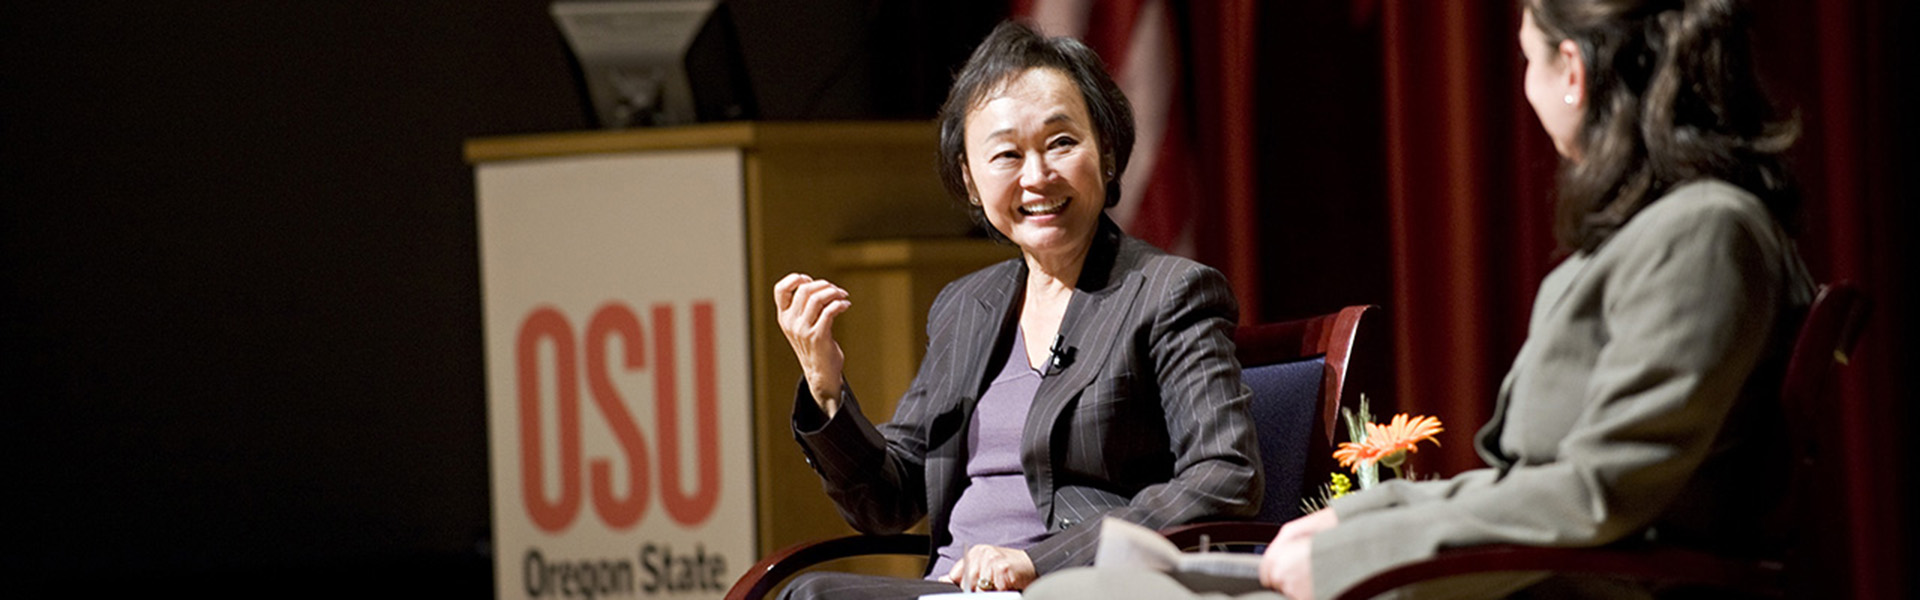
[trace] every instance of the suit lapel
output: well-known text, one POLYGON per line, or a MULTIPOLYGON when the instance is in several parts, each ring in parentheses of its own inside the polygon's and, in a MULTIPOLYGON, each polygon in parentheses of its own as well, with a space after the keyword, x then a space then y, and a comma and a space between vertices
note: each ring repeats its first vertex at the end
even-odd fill
POLYGON ((1506 414, 1518 376, 1534 359, 1533 355, 1536 347, 1534 336, 1539 334, 1552 315, 1560 310, 1571 289, 1586 276, 1591 262, 1590 254, 1582 252, 1566 258, 1543 279, 1529 317, 1527 338, 1517 352, 1497 391, 1495 406, 1490 419, 1474 436, 1476 452, 1485 462, 1505 470, 1514 464, 1512 459, 1503 455, 1499 445, 1506 426, 1506 414))
POLYGON ((1072 402, 1099 374, 1117 342, 1127 332, 1122 322, 1144 285, 1144 276, 1132 267, 1139 258, 1138 253, 1126 248, 1117 227, 1103 216, 1102 225, 1060 327, 1060 333, 1073 353, 1072 362, 1042 379, 1024 425, 1022 461, 1029 474, 1029 483, 1041 515, 1050 520, 1052 515, 1051 435, 1054 425, 1072 402))
MULTIPOLYGON (((986 278, 967 294, 971 301, 958 302, 957 323, 969 324, 953 336, 957 343, 955 369, 945 374, 953 387, 936 392, 959 400, 951 418, 935 418, 934 429, 927 432, 930 448, 928 479, 931 507, 951 507, 967 484, 964 467, 967 455, 966 432, 979 399, 989 381, 987 366, 1016 309, 1026 272, 1023 260, 1017 267, 1006 265, 1000 275, 986 278)), ((934 531, 945 531, 947 516, 943 510, 934 512, 934 531)))
POLYGON ((1056 370, 1044 379, 1038 389, 1026 426, 1030 438, 1045 431, 1076 394, 1092 382, 1126 328, 1118 326, 1117 319, 1128 311, 1141 287, 1141 274, 1133 273, 1125 275, 1126 282, 1096 293, 1077 293, 1070 303, 1061 328, 1067 348, 1072 348, 1073 360, 1064 368, 1056 370))
POLYGON ((975 295, 969 322, 984 324, 963 334, 967 345, 962 355, 965 369, 958 377, 965 386, 961 391, 969 414, 990 381, 986 366, 991 360, 1003 336, 1009 332, 1009 327, 1017 326, 1018 306, 1023 295, 1027 269, 1023 259, 1008 277, 996 277, 975 295), (983 326, 990 323, 998 326, 983 326))

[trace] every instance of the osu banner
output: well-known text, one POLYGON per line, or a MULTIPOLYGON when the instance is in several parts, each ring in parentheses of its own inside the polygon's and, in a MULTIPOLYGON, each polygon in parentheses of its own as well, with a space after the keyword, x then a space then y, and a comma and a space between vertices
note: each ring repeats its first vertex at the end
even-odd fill
POLYGON ((755 557, 742 160, 738 149, 584 156, 484 163, 476 171, 488 372, 488 412, 496 586, 499 598, 719 598, 755 557))

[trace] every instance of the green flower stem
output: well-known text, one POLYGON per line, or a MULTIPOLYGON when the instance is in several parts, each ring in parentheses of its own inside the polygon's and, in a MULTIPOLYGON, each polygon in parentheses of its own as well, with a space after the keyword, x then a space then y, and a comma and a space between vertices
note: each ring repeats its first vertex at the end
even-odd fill
POLYGON ((1406 460, 1407 456, 1407 452, 1401 451, 1382 457, 1378 463, 1391 469, 1396 479, 1404 478, 1402 467, 1406 460))

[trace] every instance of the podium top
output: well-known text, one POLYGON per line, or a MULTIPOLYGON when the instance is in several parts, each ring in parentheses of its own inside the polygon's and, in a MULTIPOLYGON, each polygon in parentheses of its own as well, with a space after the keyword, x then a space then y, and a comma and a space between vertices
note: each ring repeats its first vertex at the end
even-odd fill
POLYGON ((846 145, 931 147, 936 144, 937 128, 932 121, 831 121, 827 122, 728 122, 684 126, 552 133, 468 139, 463 149, 468 164, 545 157, 659 150, 732 147, 751 149, 782 146, 846 145))

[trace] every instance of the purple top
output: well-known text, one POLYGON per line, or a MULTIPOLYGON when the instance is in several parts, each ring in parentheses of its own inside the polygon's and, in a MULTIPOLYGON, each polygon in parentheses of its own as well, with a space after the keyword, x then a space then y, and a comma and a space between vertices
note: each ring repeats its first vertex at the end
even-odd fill
POLYGON ((1019 457, 1025 420, 1042 379, 1041 373, 1031 368, 1025 350, 1024 335, 1016 327, 1016 335, 1003 369, 995 376, 977 404, 971 420, 967 439, 969 451, 966 469, 970 481, 953 507, 948 526, 952 541, 939 549, 928 579, 946 575, 969 547, 980 543, 1025 550, 1046 536, 1046 529, 1030 494, 1019 457))

